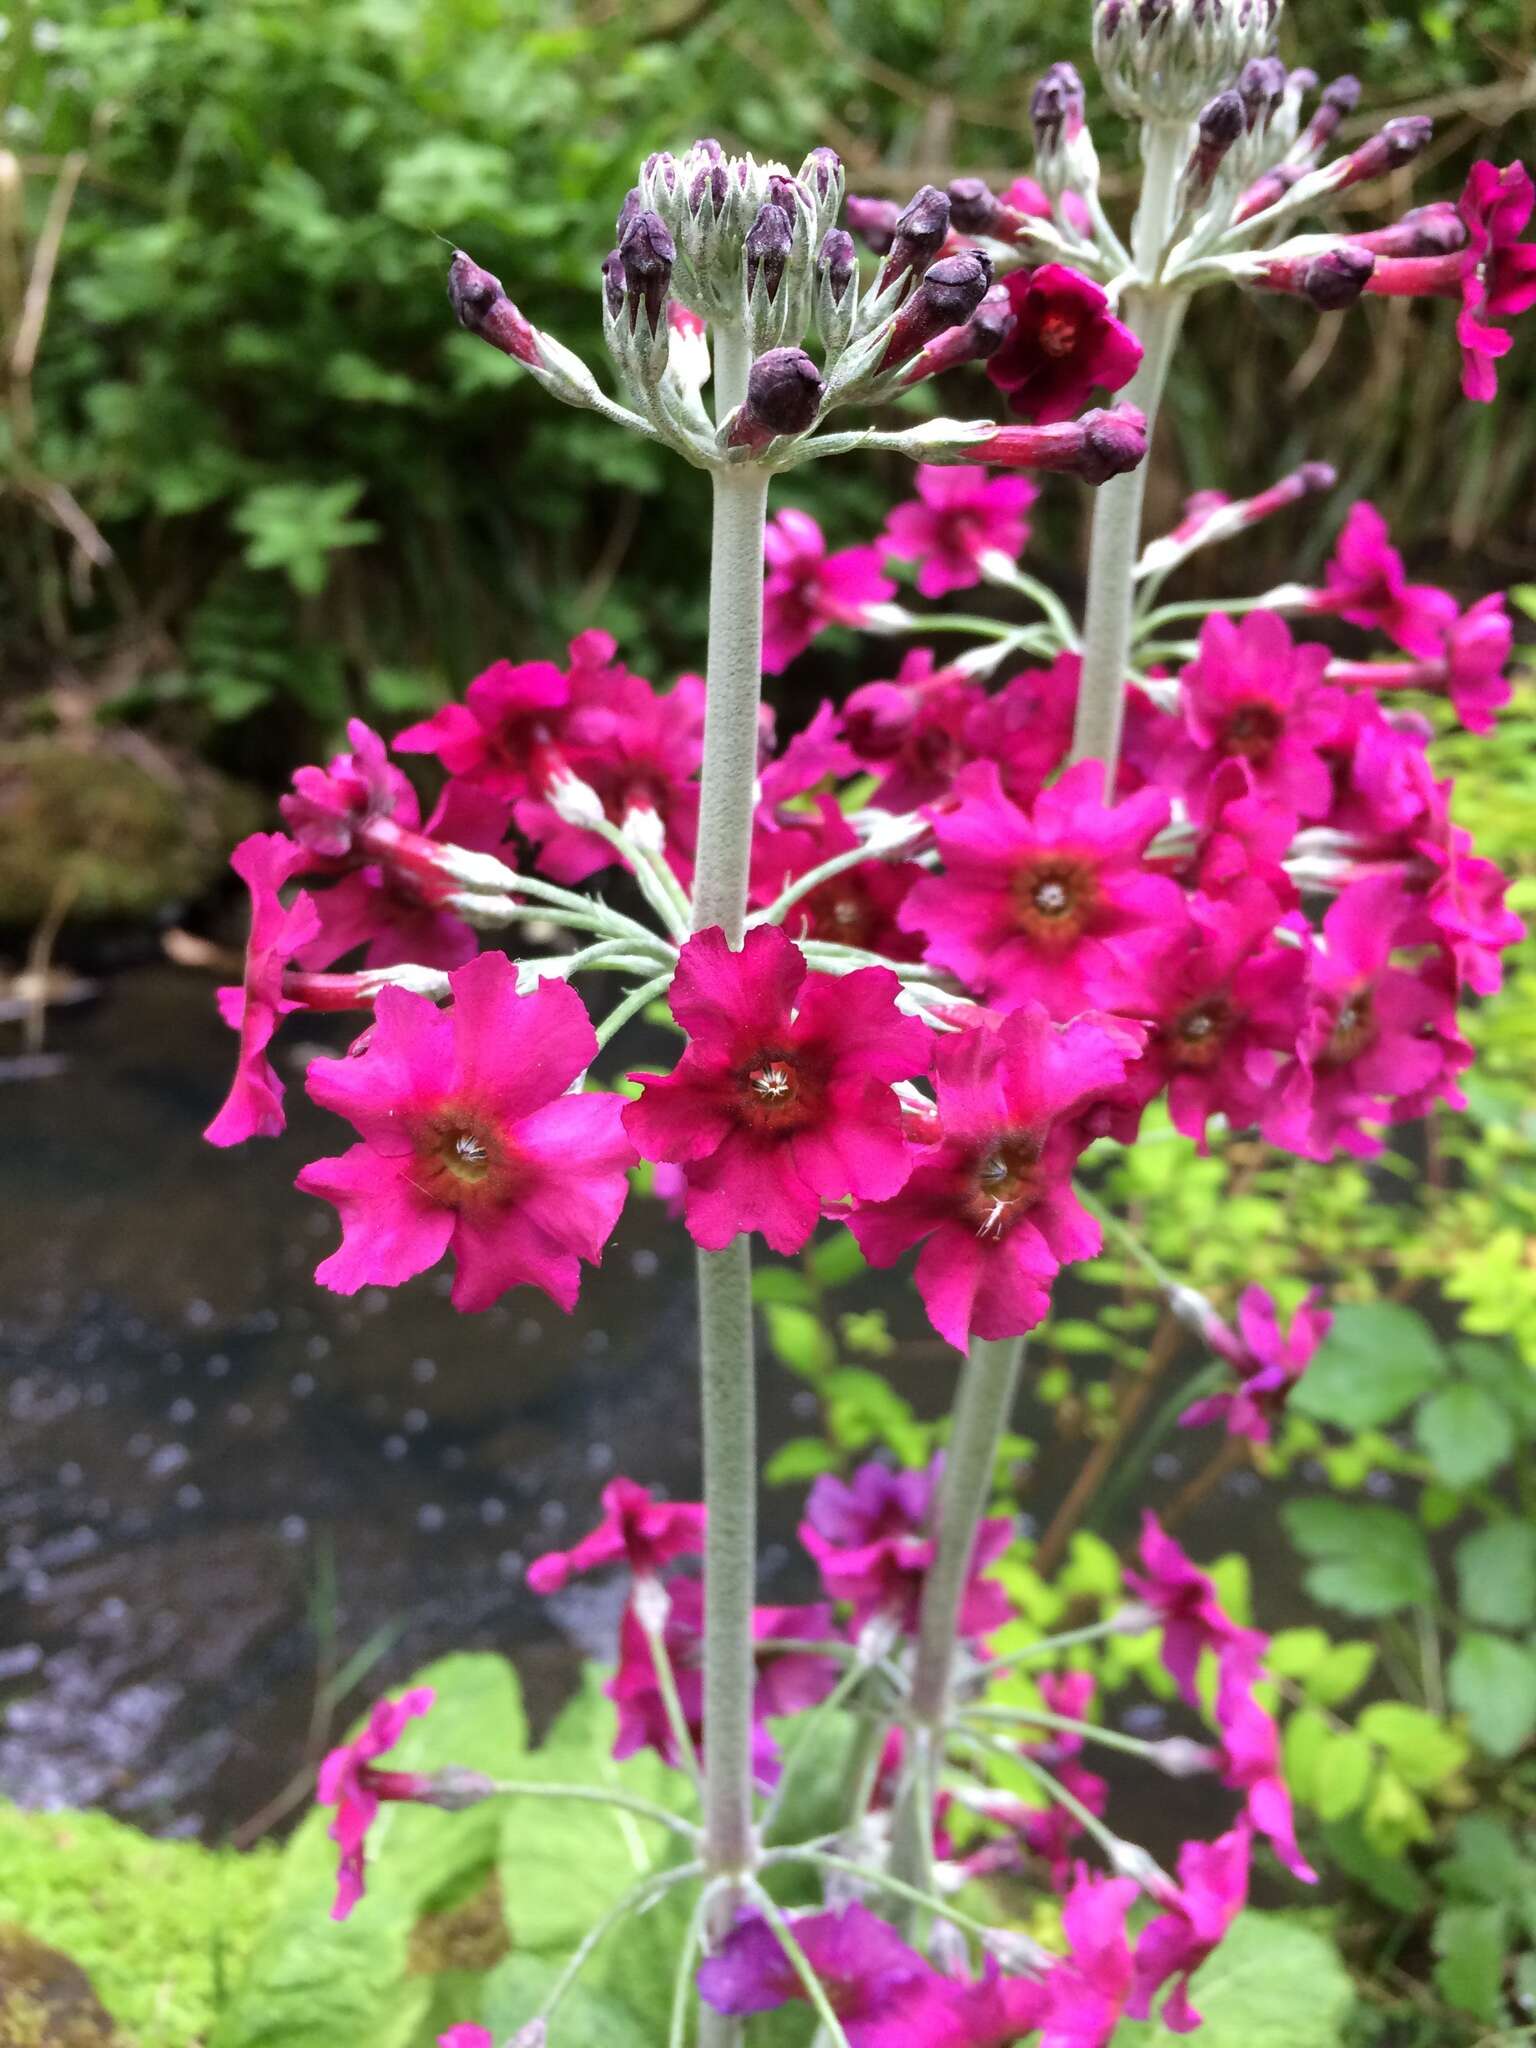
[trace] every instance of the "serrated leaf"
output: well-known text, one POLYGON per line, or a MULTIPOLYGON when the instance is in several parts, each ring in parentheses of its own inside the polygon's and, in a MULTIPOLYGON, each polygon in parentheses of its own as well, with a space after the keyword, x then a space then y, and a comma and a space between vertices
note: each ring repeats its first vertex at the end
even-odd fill
POLYGON ((1380 1302, 1364 1304, 1342 1304, 1335 1310, 1333 1323, 1291 1399, 1300 1412, 1351 1430, 1382 1426, 1396 1419, 1441 1378, 1446 1368, 1446 1356, 1426 1321, 1414 1311, 1399 1303, 1380 1302))
POLYGON ((1444 1389, 1422 1404, 1415 1416, 1414 1435, 1444 1484, 1463 1488, 1485 1479, 1511 1456, 1515 1439, 1514 1425, 1507 1409, 1482 1387, 1463 1382, 1444 1389))
POLYGON ((1496 1757, 1512 1757, 1536 1732, 1536 1651, 1510 1639, 1485 1633, 1471 1633, 1463 1637, 1452 1656, 1447 1673, 1450 1702, 1464 1713, 1474 1740, 1496 1757))
POLYGON ((1325 1604, 1361 1616, 1387 1615, 1434 1598, 1434 1571, 1423 1531, 1407 1514, 1381 1506, 1320 1498, 1288 1503, 1280 1510, 1289 1535, 1303 1554, 1315 1560, 1305 1576, 1309 1591, 1325 1604))
POLYGON ((1462 1611, 1469 1620, 1498 1627, 1521 1628, 1536 1622, 1536 1524, 1512 1520, 1479 1529, 1462 1540, 1454 1554, 1462 1611))

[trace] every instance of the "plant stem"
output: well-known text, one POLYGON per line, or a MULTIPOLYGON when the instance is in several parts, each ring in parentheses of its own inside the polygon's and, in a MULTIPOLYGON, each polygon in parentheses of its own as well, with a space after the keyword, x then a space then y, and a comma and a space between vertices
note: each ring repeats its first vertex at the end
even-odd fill
MULTIPOLYGON (((1098 759, 1105 765, 1106 798, 1113 792, 1120 747, 1129 656, 1135 567, 1138 558, 1147 460, 1134 469, 1101 485, 1095 500, 1083 637, 1083 662, 1071 759, 1098 759)), ((1133 233, 1133 251, 1142 285, 1127 297, 1126 318, 1143 343, 1144 359, 1122 397, 1145 412, 1150 439, 1186 301, 1182 293, 1154 283, 1170 234, 1180 174, 1188 152, 1188 124, 1150 124, 1143 130, 1144 181, 1133 233)))

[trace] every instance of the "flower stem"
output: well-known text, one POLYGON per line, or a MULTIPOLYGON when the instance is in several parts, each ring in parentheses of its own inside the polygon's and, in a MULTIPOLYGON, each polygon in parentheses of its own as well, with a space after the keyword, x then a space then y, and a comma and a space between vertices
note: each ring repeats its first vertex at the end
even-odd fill
MULTIPOLYGON (((1096 492, 1083 637, 1083 663, 1071 759, 1096 759, 1105 763, 1106 796, 1113 792, 1120 748, 1129 657, 1135 570, 1139 550, 1147 464, 1110 479, 1096 492)), ((1145 176, 1133 234, 1133 250, 1141 285, 1127 297, 1126 319, 1143 343, 1144 359, 1122 397, 1145 412, 1150 438, 1187 299, 1183 293, 1155 283, 1171 230, 1179 179, 1189 148, 1188 123, 1149 124, 1144 131, 1145 176)))

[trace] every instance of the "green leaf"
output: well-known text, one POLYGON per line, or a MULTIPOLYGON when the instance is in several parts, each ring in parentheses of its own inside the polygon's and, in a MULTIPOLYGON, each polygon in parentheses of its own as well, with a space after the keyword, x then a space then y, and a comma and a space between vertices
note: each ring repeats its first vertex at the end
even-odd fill
POLYGON ((1536 1652, 1507 1638, 1484 1633, 1470 1633, 1462 1638, 1450 1661, 1447 1676, 1451 1702, 1465 1714, 1474 1740, 1496 1757, 1512 1757, 1536 1732, 1536 1652))
POLYGON ((1266 1667, 1274 1676, 1302 1680, 1319 1667, 1329 1651, 1329 1639, 1324 1629, 1308 1626, 1277 1631, 1271 1638, 1265 1660, 1266 1667))
POLYGON ((765 1483, 776 1485, 810 1480, 839 1467, 841 1461, 836 1450, 822 1438, 802 1437, 785 1442, 770 1458, 764 1471, 765 1483))
POLYGON ((324 588, 329 572, 329 554, 338 549, 360 545, 378 538, 380 530, 376 522, 348 517, 365 489, 362 479, 346 479, 333 484, 292 483, 263 485, 247 493, 231 515, 233 525, 247 536, 245 559, 251 568, 281 570, 301 594, 314 597, 324 588))
POLYGON ((1465 1382, 1447 1387, 1422 1404, 1415 1417, 1415 1437, 1442 1480, 1450 1486, 1465 1487, 1485 1479, 1511 1456, 1515 1440, 1513 1423, 1507 1409, 1482 1388, 1465 1382))
POLYGON ((770 1345, 777 1359, 790 1370, 806 1378, 814 1378, 837 1365, 837 1347, 832 1335, 815 1311, 771 1300, 763 1304, 770 1345))
POLYGON ((1346 1641, 1333 1646, 1304 1681, 1309 1699, 1324 1707, 1336 1707, 1352 1697, 1365 1682, 1374 1666, 1377 1653, 1375 1644, 1364 1641, 1346 1641))
POLYGON ((780 1264, 765 1264, 755 1268, 752 1277, 752 1294, 757 1305, 782 1304, 813 1308, 815 1301, 814 1291, 805 1274, 796 1268, 780 1264))
POLYGON ((1429 1899, 1429 1889, 1408 1862, 1398 1856, 1385 1854, 1372 1845, 1359 1818, 1325 1828, 1324 1837, 1329 1861, 1386 1906, 1401 1914, 1417 1914, 1429 1899))
POLYGON ((1477 1903, 1502 1904, 1515 1898, 1530 1866, 1525 1865, 1508 1824, 1495 1814, 1465 1814, 1455 1823, 1450 1854, 1437 1865, 1435 1876, 1447 1894, 1477 1903))
POLYGON ((1512 1520, 1479 1529, 1462 1540, 1454 1554, 1462 1610, 1470 1621, 1501 1627, 1522 1628, 1536 1621, 1536 1524, 1512 1520))
POLYGON ((1464 1768, 1470 1750, 1464 1738, 1425 1709, 1400 1701, 1381 1701, 1366 1707, 1356 1722, 1359 1732, 1384 1751, 1405 1783, 1418 1791, 1433 1791, 1464 1768))
POLYGON ((1333 1324, 1292 1397, 1292 1405, 1301 1412, 1350 1430, 1377 1427, 1394 1420, 1441 1378, 1446 1368, 1446 1356, 1426 1321, 1412 1309, 1392 1301, 1342 1305, 1335 1310, 1333 1324))
POLYGON ((818 1290, 830 1290, 846 1284, 867 1270, 867 1264, 856 1240, 848 1229, 842 1227, 831 1237, 815 1245, 807 1256, 806 1263, 811 1280, 818 1290))
POLYGON ((1320 1818, 1326 1822, 1337 1822, 1357 1811, 1365 1797, 1375 1765, 1375 1757, 1369 1741, 1357 1733, 1348 1733, 1331 1738, 1318 1763, 1313 1803, 1320 1818))
MULTIPOLYGON (((650 2028, 644 2027, 635 2009, 610 1993, 595 1991, 589 1981, 579 1980, 562 2001, 551 2034, 556 2048, 633 2048, 638 2041, 663 2038, 666 2016, 652 2013, 650 2028)), ((505 1959, 486 1981, 481 2012, 496 2041, 513 2038, 534 2015, 561 1967, 556 1957, 517 1954, 505 1959)))
POLYGON ((1438 1958, 1434 1967, 1434 1982, 1447 2001, 1490 2025, 1501 2026, 1507 2019, 1501 1988, 1507 1953, 1507 1913, 1499 1906, 1454 1905, 1444 1908, 1435 1919, 1430 1940, 1438 1958))
MULTIPOLYGON (((1283 1915, 1250 1911, 1240 1915, 1217 1950, 1193 1976, 1190 1999, 1205 2021, 1197 2037, 1201 2048, 1341 2048, 1344 2020, 1354 2000, 1350 1977, 1332 1944, 1321 1934, 1283 1915)), ((1114 2033, 1115 2048, 1172 2048, 1193 2038, 1156 2024, 1124 2022, 1114 2033)))
POLYGON ((1286 1724, 1283 1739, 1283 1763, 1286 1780, 1294 1796, 1308 1805, 1315 1804, 1319 1772, 1323 1756, 1333 1738, 1327 1719, 1311 1709, 1303 1708, 1292 1714, 1286 1724))
POLYGON ((1314 1560, 1305 1577, 1309 1591, 1324 1604, 1361 1616, 1387 1615, 1434 1598, 1435 1578, 1426 1540, 1417 1523, 1404 1513, 1375 1504, 1358 1504, 1320 1498, 1288 1503, 1280 1510, 1287 1530, 1300 1552, 1314 1560))

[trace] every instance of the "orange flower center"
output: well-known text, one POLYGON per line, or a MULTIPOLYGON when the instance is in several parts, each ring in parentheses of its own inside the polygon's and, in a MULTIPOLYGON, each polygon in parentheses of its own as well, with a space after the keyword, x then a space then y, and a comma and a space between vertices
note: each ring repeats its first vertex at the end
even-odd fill
POLYGON ((978 1154, 970 1170, 970 1185, 963 1207, 979 1238, 1001 1238, 1011 1226, 1036 1200, 1041 1190, 1040 1162, 1043 1150, 1043 1138, 1030 1132, 1004 1134, 978 1154))
POLYGON ((1050 313, 1041 321, 1037 335, 1039 346, 1050 357, 1059 358, 1070 354, 1078 343, 1078 322, 1072 315, 1061 313, 1050 313))
POLYGON ((758 1132, 788 1134, 809 1124, 816 1116, 820 1094, 819 1082, 792 1055, 778 1048, 759 1048, 738 1073, 737 1113, 741 1121, 758 1132))
POLYGON ((458 1209, 477 1208, 507 1200, 517 1178, 516 1162, 498 1131, 475 1113, 459 1105, 447 1105, 437 1114, 423 1123, 415 1133, 415 1156, 408 1175, 413 1184, 434 1203, 458 1209))
POLYGON ((1373 1012, 1370 989, 1362 989, 1347 999, 1338 1011, 1322 1057, 1322 1063, 1332 1066, 1343 1066, 1363 1052, 1376 1036, 1377 1024, 1373 1012))
POLYGON ((1208 1068, 1216 1063, 1234 1020, 1230 1005, 1218 996, 1185 1012, 1166 1028, 1165 1040, 1171 1056, 1179 1066, 1196 1069, 1208 1068))
POLYGON ((1087 863, 1067 857, 1049 857, 1032 862, 1018 873, 1014 887, 1014 909, 1020 927, 1046 951, 1066 951, 1093 921, 1100 900, 1096 871, 1087 863))

